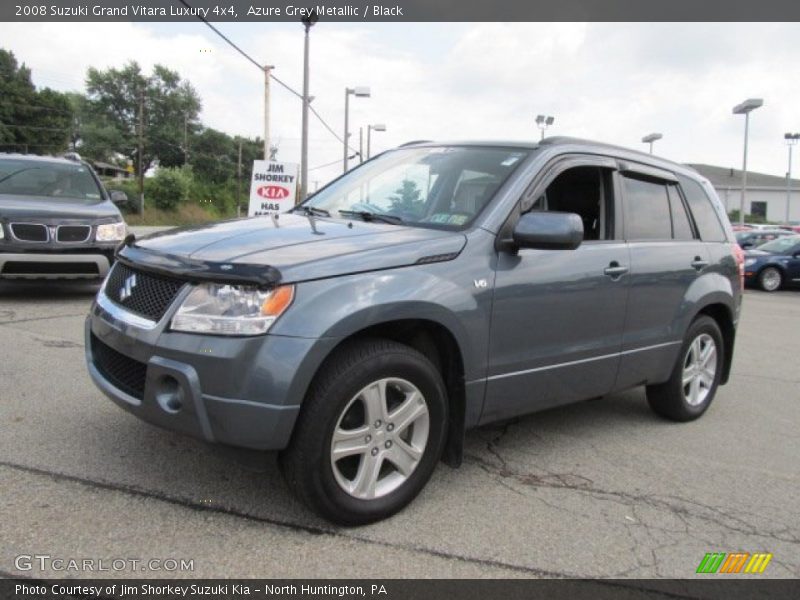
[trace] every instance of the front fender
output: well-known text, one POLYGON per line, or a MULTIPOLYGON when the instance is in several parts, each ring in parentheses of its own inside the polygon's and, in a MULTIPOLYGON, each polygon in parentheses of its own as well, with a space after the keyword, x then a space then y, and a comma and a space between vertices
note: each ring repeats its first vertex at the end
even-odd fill
POLYGON ((484 376, 485 360, 480 349, 486 349, 491 298, 489 287, 478 291, 461 284, 465 281, 472 282, 472 267, 466 266, 469 262, 456 260, 441 263, 353 275, 313 282, 305 282, 298 285, 293 305, 275 324, 270 333, 275 335, 340 340, 372 326, 393 321, 414 319, 432 321, 446 328, 454 337, 463 357, 466 380, 476 379, 484 376))

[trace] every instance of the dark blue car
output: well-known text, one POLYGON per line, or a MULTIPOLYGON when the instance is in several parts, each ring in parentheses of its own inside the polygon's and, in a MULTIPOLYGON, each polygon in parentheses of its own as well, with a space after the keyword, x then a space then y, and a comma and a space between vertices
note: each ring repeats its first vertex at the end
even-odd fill
POLYGON ((745 253, 745 285, 756 285, 765 291, 771 292, 779 289, 783 286, 788 287, 800 287, 800 236, 796 235, 778 238, 745 253))

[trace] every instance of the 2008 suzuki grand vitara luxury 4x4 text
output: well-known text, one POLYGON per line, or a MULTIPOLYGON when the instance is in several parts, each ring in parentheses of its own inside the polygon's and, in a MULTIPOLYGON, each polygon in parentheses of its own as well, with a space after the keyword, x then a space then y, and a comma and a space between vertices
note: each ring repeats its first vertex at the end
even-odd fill
POLYGON ((643 385, 653 410, 666 418, 686 422, 702 415, 729 374, 742 291, 742 258, 723 209, 709 184, 689 168, 634 151, 575 139, 552 138, 537 144, 415 143, 382 154, 337 179, 290 212, 182 230, 137 241, 128 237, 86 320, 86 362, 93 381, 117 404, 150 423, 219 443, 280 452, 280 463, 290 487, 323 517, 344 524, 368 523, 396 513, 422 489, 440 459, 459 465, 465 430, 482 424, 643 385))

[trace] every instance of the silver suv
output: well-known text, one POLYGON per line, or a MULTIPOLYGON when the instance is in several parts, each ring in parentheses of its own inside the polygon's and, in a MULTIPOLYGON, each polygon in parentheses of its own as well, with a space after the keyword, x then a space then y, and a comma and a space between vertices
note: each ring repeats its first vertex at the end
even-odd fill
POLYGON ((86 321, 86 359, 92 379, 118 406, 155 425, 215 442, 278 452, 287 483, 311 508, 332 521, 353 526, 387 517, 409 503, 427 482, 439 460, 460 465, 465 430, 490 422, 645 385, 649 403, 658 415, 685 422, 702 416, 729 375, 742 292, 743 258, 720 204, 708 182, 687 167, 630 150, 575 139, 555 138, 537 143, 417 143, 386 152, 338 178, 288 214, 227 222, 126 242, 86 321))

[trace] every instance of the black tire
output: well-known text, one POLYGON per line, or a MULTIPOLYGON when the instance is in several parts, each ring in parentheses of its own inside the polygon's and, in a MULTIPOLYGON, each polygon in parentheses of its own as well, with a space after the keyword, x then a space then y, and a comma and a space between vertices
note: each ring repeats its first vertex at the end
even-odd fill
MULTIPOLYGON (((383 339, 365 339, 349 343, 336 351, 315 377, 305 399, 289 446, 278 456, 281 468, 288 485, 301 500, 321 516, 335 523, 346 525, 361 525, 384 519, 399 511, 415 498, 430 478, 442 453, 448 423, 448 410, 446 389, 439 372, 423 354, 403 344, 383 339), (375 382, 387 378, 394 378, 410 384, 419 391, 427 408, 427 441, 415 467, 397 488, 380 497, 362 499, 345 490, 337 478, 342 476, 339 462, 335 462, 332 456, 333 434, 363 390, 375 382)), ((379 435, 375 433, 374 445, 379 446, 380 457, 384 456, 383 441, 378 442, 379 435)), ((357 457, 358 468, 371 459, 365 454, 357 457)), ((400 472, 389 459, 384 459, 385 465, 400 472)), ((363 416, 367 427, 366 399, 364 401, 363 416)))
POLYGON ((763 291, 770 292, 776 291, 782 287, 783 283, 783 273, 777 267, 766 267, 758 274, 758 282, 759 286, 763 291))
POLYGON ((724 348, 721 332, 715 320, 707 316, 701 316, 694 320, 687 332, 675 366, 669 380, 662 384, 647 386, 646 390, 648 403, 654 412, 672 421, 685 422, 697 419, 708 409, 716 393, 723 370, 724 348), (694 404, 691 400, 692 384, 684 386, 684 370, 697 352, 689 353, 696 339, 701 344, 709 339, 714 341, 715 349, 714 370, 713 379, 706 376, 706 380, 711 379, 711 384, 700 388, 694 404), (698 398, 703 393, 702 399, 698 398))

